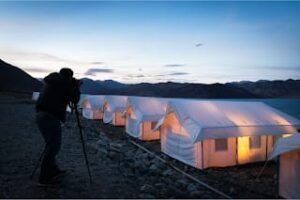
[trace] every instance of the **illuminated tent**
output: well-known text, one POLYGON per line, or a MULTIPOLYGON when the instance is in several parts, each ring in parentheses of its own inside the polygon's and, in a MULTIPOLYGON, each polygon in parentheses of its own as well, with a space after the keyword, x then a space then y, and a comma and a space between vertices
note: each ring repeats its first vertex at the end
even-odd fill
POLYGON ((86 94, 80 94, 80 98, 78 103, 78 107, 81 108, 82 108, 86 105, 82 103, 87 99, 84 97, 90 96, 86 94))
POLYGON ((104 96, 102 95, 86 95, 80 103, 80 105, 82 109, 82 114, 85 118, 90 119, 101 119, 103 118, 103 114, 104 96))
POLYGON ((41 92, 33 92, 32 96, 32 100, 37 101, 39 97, 40 93, 41 92))
POLYGON ((267 153, 270 152, 275 137, 285 134, 295 133, 297 126, 300 127, 300 121, 260 102, 246 102, 185 100, 171 100, 168 104, 165 116, 160 120, 155 129, 160 128, 161 138, 161 147, 162 151, 172 157, 195 167, 200 168, 230 166, 266 160, 267 153))
POLYGON ((126 132, 130 135, 138 138, 142 140, 152 140, 159 139, 160 135, 159 131, 152 131, 157 123, 164 115, 166 110, 167 104, 167 99, 160 98, 144 97, 128 97, 127 105, 125 110, 126 114, 126 132))
POLYGON ((104 105, 103 123, 110 123, 116 126, 124 126, 125 124, 125 117, 123 117, 123 112, 125 111, 127 100, 127 96, 121 96, 107 95, 109 96, 105 96, 104 105))
POLYGON ((300 170, 299 172, 300 164, 300 134, 296 133, 291 136, 278 139, 274 145, 274 147, 268 158, 270 160, 280 155, 279 181, 279 195, 285 198, 290 199, 300 199, 300 170))

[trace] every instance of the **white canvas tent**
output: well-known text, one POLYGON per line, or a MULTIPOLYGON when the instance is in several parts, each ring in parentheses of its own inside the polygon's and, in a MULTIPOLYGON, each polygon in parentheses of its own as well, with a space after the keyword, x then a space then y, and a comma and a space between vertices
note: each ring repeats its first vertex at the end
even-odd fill
POLYGON ((37 101, 39 97, 40 93, 41 92, 33 92, 32 95, 32 100, 37 101))
POLYGON ((80 105, 82 108, 82 114, 85 118, 90 119, 102 119, 103 117, 103 110, 104 100, 105 96, 101 95, 88 95, 84 97, 80 104, 80 105))
POLYGON ((103 121, 105 123, 110 123, 116 126, 124 126, 125 124, 125 117, 123 116, 123 112, 125 111, 127 100, 127 96, 107 95, 109 96, 105 96, 104 105, 103 110, 104 108, 103 121))
POLYGON ((161 98, 145 97, 128 97, 127 105, 125 110, 126 122, 126 132, 130 135, 134 137, 138 138, 142 140, 154 140, 160 138, 160 134, 158 130, 154 131, 153 130, 156 124, 164 115, 166 110, 168 99, 161 98))
POLYGON ((90 95, 86 94, 80 94, 80 98, 78 104, 78 106, 80 109, 84 107, 82 106, 86 105, 82 103, 84 102, 86 98, 85 97, 90 95))
POLYGON ((267 153, 271 151, 274 138, 279 135, 294 133, 300 125, 300 121, 279 111, 259 102, 242 102, 220 101, 180 100, 173 100, 168 103, 167 110, 165 116, 160 121, 155 129, 161 128, 161 148, 163 152, 183 162, 198 168, 230 166, 266 160, 267 153))
POLYGON ((291 136, 278 139, 278 140, 274 145, 274 147, 268 158, 270 160, 280 155, 280 161, 279 159, 280 164, 279 173, 279 195, 285 198, 290 199, 300 199, 300 170, 299 172, 300 166, 300 134, 296 133, 291 136))

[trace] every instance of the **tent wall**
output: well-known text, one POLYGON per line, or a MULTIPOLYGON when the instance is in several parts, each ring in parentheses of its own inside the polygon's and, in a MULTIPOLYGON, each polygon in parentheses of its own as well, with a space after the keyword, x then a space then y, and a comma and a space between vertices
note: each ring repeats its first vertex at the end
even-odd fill
POLYGON ((279 181, 279 195, 285 198, 290 199, 299 199, 300 197, 300 175, 299 171, 300 167, 300 149, 299 149, 284 153, 280 156, 280 160, 279 181))
MULTIPOLYGON (((216 151, 216 146, 215 148, 216 141, 213 139, 202 140, 203 146, 203 168, 214 167, 221 167, 232 166, 236 165, 237 158, 236 155, 236 138, 232 137, 233 138, 225 138, 224 140, 227 144, 227 148, 223 150, 220 150, 216 151)), ((200 154, 201 152, 197 153, 200 154)))
POLYGON ((113 115, 112 118, 112 124, 115 126, 125 126, 125 117, 123 117, 123 113, 118 111, 114 112, 111 114, 113 115))
POLYGON ((83 117, 87 118, 88 119, 102 119, 103 117, 103 113, 102 109, 96 109, 84 108, 83 110, 82 108, 82 113, 83 117))
POLYGON ((112 125, 119 126, 124 126, 125 124, 125 117, 123 117, 123 113, 125 109, 127 100, 127 97, 125 96, 105 96, 105 98, 103 106, 103 110, 104 114, 103 115, 103 119, 104 123, 111 123, 112 125))
POLYGON ((125 129, 126 133, 133 137, 137 138, 139 135, 139 125, 138 120, 137 120, 135 115, 134 114, 131 106, 127 106, 125 112, 126 117, 125 120, 125 129))
POLYGON ((125 128, 126 133, 133 137, 137 137, 136 138, 139 136, 138 132, 139 134, 139 129, 138 131, 139 126, 137 121, 136 120, 129 117, 126 117, 125 128))
POLYGON ((147 141, 152 140, 156 140, 160 139, 160 134, 159 130, 155 131, 153 131, 151 130, 155 127, 152 127, 152 121, 142 121, 144 122, 140 123, 139 139, 147 141))
MULTIPOLYGON (((178 133, 175 133, 171 132, 171 129, 163 129, 161 133, 161 151, 166 154, 182 162, 192 166, 197 167, 201 169, 202 164, 201 159, 202 161, 201 157, 194 156, 199 154, 201 156, 201 148, 194 148, 194 147, 191 140, 190 139, 183 136, 178 133), (196 160, 196 158, 198 159, 200 160, 196 160), (200 151, 195 151, 198 150, 200 151)), ((200 141, 199 144, 201 143, 200 141)))
POLYGON ((241 136, 243 137, 238 137, 238 142, 237 140, 238 146, 238 164, 244 164, 254 162, 262 161, 266 160, 266 136, 255 136, 260 140, 260 144, 259 147, 254 148, 250 148, 250 137, 248 136, 241 136))
POLYGON ((155 131, 152 131, 153 128, 152 123, 155 121, 145 121, 139 122, 138 120, 134 119, 135 115, 132 113, 130 109, 126 112, 125 127, 126 133, 133 137, 138 138, 141 140, 149 141, 150 140, 156 140, 160 139, 160 132, 159 130, 155 131))
POLYGON ((197 168, 202 168, 202 156, 201 158, 202 153, 201 142, 199 142, 194 146, 191 140, 183 129, 176 117, 174 113, 169 113, 165 119, 165 123, 161 127, 160 131, 161 135, 161 151, 166 154, 180 161, 197 168))
POLYGON ((82 106, 80 107, 84 109, 85 108, 91 108, 91 106, 89 101, 87 98, 83 100, 80 106, 82 106))

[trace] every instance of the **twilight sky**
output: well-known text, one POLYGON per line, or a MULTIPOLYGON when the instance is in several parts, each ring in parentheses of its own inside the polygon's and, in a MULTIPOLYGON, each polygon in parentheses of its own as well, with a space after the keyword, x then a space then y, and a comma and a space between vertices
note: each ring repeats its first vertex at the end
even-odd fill
POLYGON ((168 81, 181 82, 210 83, 218 82, 222 83, 231 81, 268 79, 268 80, 293 78, 300 79, 300 2, 255 2, 204 2, 200 1, 180 2, 176 1, 130 2, 121 1, 85 2, 10 2, 0 1, 0 58, 23 69, 34 77, 43 77, 50 72, 58 70, 62 67, 70 67, 76 72, 75 76, 79 78, 84 77, 101 80, 110 79, 126 83, 153 82, 164 82, 168 81))

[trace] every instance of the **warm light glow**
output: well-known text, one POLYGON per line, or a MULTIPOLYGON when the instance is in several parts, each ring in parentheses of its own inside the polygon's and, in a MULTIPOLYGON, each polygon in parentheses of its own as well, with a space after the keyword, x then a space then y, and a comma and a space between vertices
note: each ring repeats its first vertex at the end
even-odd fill
POLYGON ((170 112, 172 113, 169 113, 165 119, 164 124, 166 124, 171 130, 173 134, 182 135, 180 136, 186 137, 190 137, 188 133, 187 133, 182 125, 181 125, 174 112, 170 112))
POLYGON ((251 121, 243 115, 231 112, 227 112, 226 115, 235 125, 249 125, 249 121, 251 121))
POLYGON ((286 119, 278 115, 274 114, 270 114, 269 117, 271 119, 277 123, 281 125, 291 125, 286 119))
POLYGON ((155 131, 152 131, 151 126, 151 121, 145 121, 140 124, 140 132, 141 140, 145 140, 147 141, 152 140, 156 140, 160 138, 160 132, 159 130, 155 131))
POLYGON ((293 135, 294 134, 283 134, 282 137, 283 138, 289 137, 293 135))
POLYGON ((108 102, 106 100, 103 105, 103 111, 105 112, 106 111, 110 111, 108 102))
POLYGON ((238 147, 237 145, 238 151, 238 162, 239 164, 244 163, 249 159, 249 136, 242 136, 237 138, 238 142, 238 147))

